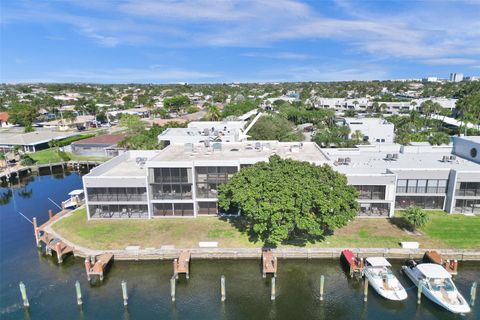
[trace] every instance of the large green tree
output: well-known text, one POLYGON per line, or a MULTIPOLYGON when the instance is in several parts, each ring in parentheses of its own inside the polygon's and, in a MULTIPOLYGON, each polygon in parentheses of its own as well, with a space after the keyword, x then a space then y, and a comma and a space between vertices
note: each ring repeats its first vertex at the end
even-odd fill
POLYGON ((252 140, 267 140, 290 141, 303 141, 304 137, 302 133, 295 131, 293 124, 286 119, 276 115, 271 116, 268 115, 260 117, 248 133, 251 137, 252 140))
POLYGON ((8 110, 10 118, 10 122, 20 125, 24 127, 27 132, 34 122, 39 115, 38 111, 35 107, 30 104, 14 103, 8 110))
POLYGON ((237 173, 225 184, 219 187, 219 206, 226 211, 238 208, 243 216, 244 227, 254 238, 258 238, 267 245, 276 245, 283 242, 291 241, 302 244, 306 241, 316 240, 335 229, 344 225, 356 216, 358 209, 358 205, 356 201, 357 193, 354 187, 348 185, 346 177, 326 165, 322 166, 316 166, 307 162, 301 162, 293 160, 284 160, 275 155, 270 157, 269 162, 260 162, 242 169, 237 173))
POLYGON ((187 107, 191 105, 191 102, 189 98, 185 96, 177 96, 169 98, 168 98, 163 101, 164 107, 168 110, 172 112, 179 112, 183 111, 188 108, 187 107))

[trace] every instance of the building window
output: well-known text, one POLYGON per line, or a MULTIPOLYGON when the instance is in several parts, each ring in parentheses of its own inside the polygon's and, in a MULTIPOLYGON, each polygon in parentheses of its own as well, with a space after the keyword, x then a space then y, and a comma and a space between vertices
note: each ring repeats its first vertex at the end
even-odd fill
POLYGON ((445 197, 441 196, 397 196, 395 202, 395 207, 400 208, 419 207, 425 209, 443 209, 444 201, 445 197))
POLYGON ((457 199, 455 203, 455 206, 454 211, 458 213, 467 213, 480 214, 480 199, 457 199))
POLYGON ((389 216, 390 209, 390 205, 387 203, 360 203, 360 207, 359 216, 389 216))
POLYGON ((148 218, 148 209, 147 205, 127 205, 105 204, 99 205, 89 205, 89 209, 90 217, 94 219, 97 218, 122 218, 120 219, 129 218, 148 218))
POLYGON ((215 215, 218 213, 217 206, 217 202, 211 201, 207 202, 198 202, 198 215, 215 215))
POLYGON ((157 217, 164 216, 194 216, 193 203, 153 203, 153 215, 157 217))
POLYGON ((477 150, 476 148, 472 148, 470 151, 470 155, 472 158, 476 158, 477 156, 477 150))
POLYGON ((409 180, 403 179, 397 180, 397 185, 396 192, 399 193, 446 193, 447 189, 447 180, 443 179, 407 179, 409 180))
POLYGON ((385 192, 386 186, 382 185, 356 185, 355 187, 359 193, 358 199, 367 199, 384 200, 385 198, 385 192))
POLYGON ((237 171, 237 167, 196 167, 196 186, 197 198, 216 198, 218 194, 218 186, 222 184, 227 182, 237 171))
POLYGON ((480 196, 480 182, 458 182, 457 185, 456 192, 456 196, 458 196, 475 197, 480 196))
POLYGON ((87 188, 87 196, 89 201, 96 202, 119 202, 142 201, 147 201, 147 195, 146 188, 142 187, 115 188, 108 187, 107 188, 91 187, 93 188, 87 188))
POLYGON ((185 168, 155 168, 150 170, 150 181, 152 198, 155 200, 174 199, 192 199, 192 192, 191 169, 185 168))

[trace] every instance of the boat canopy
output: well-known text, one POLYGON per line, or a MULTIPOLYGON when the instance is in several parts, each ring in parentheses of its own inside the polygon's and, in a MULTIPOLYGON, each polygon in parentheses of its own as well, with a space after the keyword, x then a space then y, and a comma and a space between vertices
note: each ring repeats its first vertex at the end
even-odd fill
POLYGON ((428 263, 424 263, 417 265, 417 269, 427 278, 451 278, 451 276, 449 272, 444 269, 441 265, 428 263))
POLYGON ((70 196, 74 196, 79 195, 84 193, 84 190, 82 189, 78 189, 74 190, 67 194, 70 196))
POLYGON ((383 267, 385 266, 390 267, 391 265, 385 258, 381 257, 368 257, 370 258, 366 258, 367 263, 370 265, 374 267, 383 267))

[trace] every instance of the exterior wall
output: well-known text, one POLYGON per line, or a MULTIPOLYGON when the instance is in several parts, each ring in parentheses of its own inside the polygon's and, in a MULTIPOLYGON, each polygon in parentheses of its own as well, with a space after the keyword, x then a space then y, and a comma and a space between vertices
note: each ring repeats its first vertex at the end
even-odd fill
POLYGON ((107 156, 106 149, 112 147, 112 145, 102 145, 94 144, 90 145, 86 144, 72 144, 71 147, 72 153, 76 155, 84 156, 105 157, 107 156))
POLYGON ((350 137, 357 130, 361 131, 366 138, 367 136, 370 143, 393 143, 394 137, 394 125, 383 120, 379 119, 362 118, 358 119, 352 118, 347 118, 346 122, 350 129, 350 137))
POLYGON ((477 163, 480 163, 480 139, 477 141, 473 141, 467 138, 463 137, 454 137, 454 146, 453 153, 458 156, 477 163))

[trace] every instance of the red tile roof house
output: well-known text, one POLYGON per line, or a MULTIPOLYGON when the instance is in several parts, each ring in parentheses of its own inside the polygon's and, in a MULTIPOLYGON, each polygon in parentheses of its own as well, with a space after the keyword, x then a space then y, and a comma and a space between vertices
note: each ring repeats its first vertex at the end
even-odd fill
POLYGON ((71 150, 73 154, 81 156, 104 157, 114 157, 121 153, 124 149, 116 147, 120 141, 124 139, 125 135, 110 135, 102 135, 89 138, 73 142, 71 145, 71 150))
POLYGON ((9 116, 8 112, 0 112, 0 128, 9 127, 14 125, 8 122, 9 118, 9 116))

